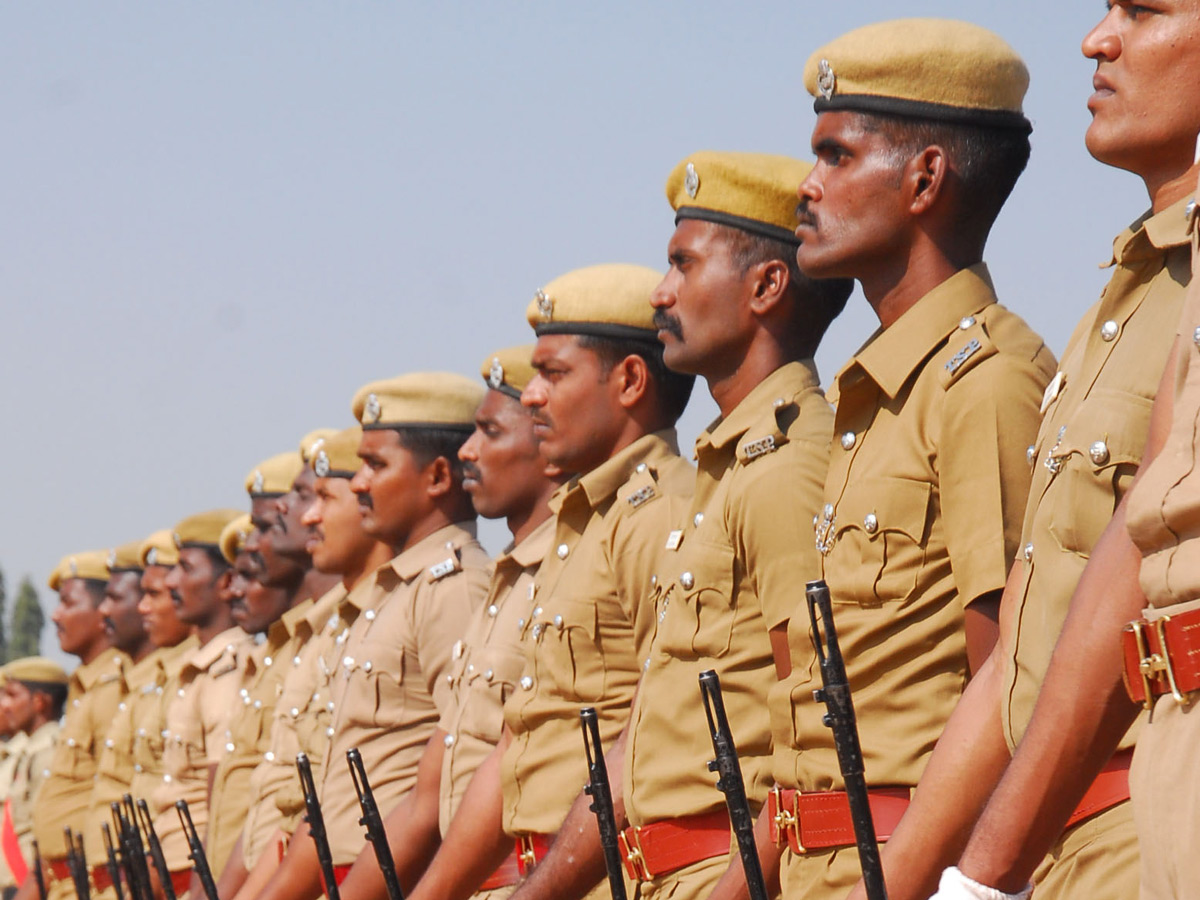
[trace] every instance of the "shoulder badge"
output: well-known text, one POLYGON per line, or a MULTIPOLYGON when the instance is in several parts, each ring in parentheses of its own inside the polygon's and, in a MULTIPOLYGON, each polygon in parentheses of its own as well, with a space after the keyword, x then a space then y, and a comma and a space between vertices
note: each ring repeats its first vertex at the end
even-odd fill
POLYGON ((452 556, 428 568, 430 582, 435 582, 453 573, 459 569, 460 565, 457 556, 452 556))
POLYGON ((776 439, 772 434, 764 437, 748 442, 741 447, 741 454, 743 461, 748 462, 770 453, 776 450, 776 439))
POLYGON ((630 506, 636 509, 654 497, 656 493, 655 487, 649 485, 645 485, 634 492, 626 499, 630 506))
POLYGON ((995 346, 988 337, 981 324, 973 317, 967 317, 959 324, 957 333, 967 332, 965 343, 959 345, 955 352, 943 361, 938 374, 940 383, 945 390, 962 376, 984 360, 998 352, 995 346))

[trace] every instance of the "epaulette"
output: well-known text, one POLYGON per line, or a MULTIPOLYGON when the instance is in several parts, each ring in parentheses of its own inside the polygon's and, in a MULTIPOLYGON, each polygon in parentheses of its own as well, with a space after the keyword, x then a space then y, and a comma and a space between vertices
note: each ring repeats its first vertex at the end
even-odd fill
POLYGON ((434 583, 462 569, 459 551, 457 548, 453 548, 449 557, 429 567, 427 571, 427 575, 429 583, 434 583))
POLYGON ((772 453, 788 442, 786 431, 788 424, 795 420, 797 408, 794 402, 779 398, 773 404, 770 413, 747 429, 740 440, 736 455, 739 462, 745 465, 772 453))
POLYGON ((938 362, 938 376, 940 384, 945 391, 964 375, 984 360, 996 354, 998 350, 988 336, 982 323, 973 316, 969 316, 961 320, 957 330, 951 334, 946 347, 938 362))
POLYGON ((633 474, 619 492, 620 504, 627 511, 637 510, 658 496, 657 479, 656 469, 646 463, 641 463, 636 466, 633 474))

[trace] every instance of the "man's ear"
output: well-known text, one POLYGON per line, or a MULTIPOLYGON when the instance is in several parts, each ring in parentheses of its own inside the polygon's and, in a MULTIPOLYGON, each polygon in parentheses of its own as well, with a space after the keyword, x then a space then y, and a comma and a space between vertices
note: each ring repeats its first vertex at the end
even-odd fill
POLYGON ((638 404, 650 389, 650 377, 648 367, 644 359, 640 355, 632 354, 627 356, 612 369, 609 378, 614 384, 618 392, 618 402, 627 410, 638 404))
POLYGON ((422 473, 426 488, 426 492, 429 497, 434 498, 445 496, 454 487, 453 469, 451 463, 443 456, 438 456, 426 465, 422 473))
POLYGON ((902 183, 907 192, 910 213, 916 216, 928 213, 937 202, 946 185, 949 169, 948 159, 944 149, 937 145, 931 145, 913 157, 906 165, 902 183))
POLYGON ((787 264, 782 260, 767 260, 752 267, 746 276, 752 279, 752 292, 749 309, 757 316, 765 315, 779 305, 785 297, 790 281, 790 274, 787 264))

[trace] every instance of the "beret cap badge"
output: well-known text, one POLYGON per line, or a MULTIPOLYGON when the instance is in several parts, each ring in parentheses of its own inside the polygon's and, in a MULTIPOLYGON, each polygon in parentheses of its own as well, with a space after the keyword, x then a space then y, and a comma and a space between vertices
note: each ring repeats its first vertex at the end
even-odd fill
POLYGON ((820 95, 823 99, 828 100, 832 98, 835 92, 837 83, 837 78, 832 66, 827 59, 822 58, 818 64, 818 75, 817 84, 820 95))
POLYGON ((78 562, 73 556, 69 562, 68 566, 72 577, 78 576, 79 570, 78 562))
POLYGON ((152 547, 147 551, 146 560, 146 564, 149 566, 157 565, 158 553, 158 548, 152 547))
POLYGON ((685 181, 684 184, 686 193, 690 198, 695 199, 699 190, 700 180, 694 164, 689 162, 686 167, 685 181))
POLYGON ((107 555, 106 564, 110 569, 116 566, 117 562, 117 554, 116 549, 111 549, 107 555))
POLYGON ((490 367, 488 377, 488 384, 493 389, 498 389, 503 385, 505 377, 505 371, 499 357, 493 357, 490 367))
POLYGON ((382 414, 382 409, 378 397, 374 392, 368 395, 365 406, 365 417, 372 422, 378 422, 382 414))
POLYGON ((554 308, 554 300, 546 294, 544 290, 538 289, 535 296, 538 313, 543 319, 548 320, 552 319, 554 308))
POLYGON ((325 450, 321 449, 316 454, 313 467, 315 473, 317 477, 327 477, 331 469, 329 457, 325 450))
POLYGON ((263 473, 259 471, 254 472, 253 485, 253 489, 254 493, 262 493, 265 485, 265 481, 263 473))

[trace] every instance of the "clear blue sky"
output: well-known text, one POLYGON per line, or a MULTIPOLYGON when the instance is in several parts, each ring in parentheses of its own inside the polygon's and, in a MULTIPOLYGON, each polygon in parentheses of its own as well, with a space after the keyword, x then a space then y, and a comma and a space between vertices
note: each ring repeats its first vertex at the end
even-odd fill
MULTIPOLYGON (((312 427, 351 425, 349 398, 367 380, 433 367, 472 374, 491 349, 530 339, 522 311, 537 287, 566 270, 596 262, 629 261, 662 267, 672 219, 662 185, 674 163, 702 147, 807 155, 814 117, 799 76, 808 53, 848 28, 897 15, 896 3, 845 0, 827 3, 133 3, 13 3, 0 7, 0 111, 5 172, 0 191, 0 410, 3 414, 0 560, 13 594, 20 575, 35 575, 49 612, 45 575, 62 554, 134 540, 202 508, 244 504, 242 477, 258 460, 291 447, 312 427)), ((1093 65, 1078 52, 1081 37, 1102 14, 1102 3, 937 1, 903 5, 903 14, 965 17, 1002 33, 1025 58, 1033 76, 1025 110, 1035 124, 1033 160, 995 230, 988 256, 1001 299, 1034 325, 1057 353, 1102 286, 1112 238, 1148 204, 1140 181, 1092 161, 1082 144, 1093 65)), ((856 295, 817 357, 826 380, 876 326, 868 306, 856 295)), ((680 429, 687 446, 715 409, 702 390, 680 429)), ((483 532, 493 551, 503 542, 500 528, 483 532)))

